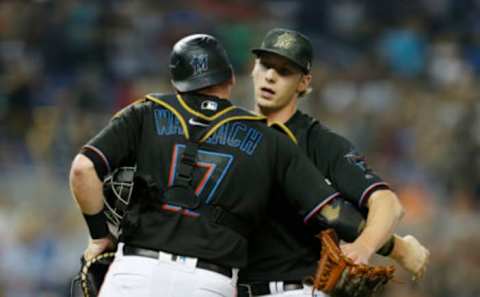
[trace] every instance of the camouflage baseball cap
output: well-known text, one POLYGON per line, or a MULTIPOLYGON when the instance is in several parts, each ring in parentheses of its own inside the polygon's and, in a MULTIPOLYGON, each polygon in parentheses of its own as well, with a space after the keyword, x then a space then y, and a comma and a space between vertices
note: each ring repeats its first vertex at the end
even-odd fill
POLYGON ((266 35, 260 47, 252 49, 252 52, 257 55, 264 53, 273 53, 286 58, 301 68, 306 73, 310 73, 313 56, 313 49, 310 40, 302 34, 296 31, 286 29, 276 28, 269 31, 266 35))

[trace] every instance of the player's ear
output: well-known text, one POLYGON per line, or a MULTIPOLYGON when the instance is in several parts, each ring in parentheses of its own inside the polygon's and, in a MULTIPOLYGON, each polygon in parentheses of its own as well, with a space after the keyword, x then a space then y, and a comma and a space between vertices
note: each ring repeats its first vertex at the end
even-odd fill
POLYGON ((310 85, 312 79, 312 75, 310 74, 304 74, 300 79, 299 83, 297 87, 297 91, 298 93, 302 93, 306 91, 310 85))
POLYGON ((230 98, 230 95, 234 86, 236 83, 236 79, 235 74, 232 73, 232 74, 231 78, 224 83, 224 87, 225 85, 228 90, 229 96, 230 98))
POLYGON ((254 76, 254 73, 256 70, 258 66, 259 62, 259 58, 257 56, 254 60, 253 64, 251 68, 250 75, 253 79, 254 76))

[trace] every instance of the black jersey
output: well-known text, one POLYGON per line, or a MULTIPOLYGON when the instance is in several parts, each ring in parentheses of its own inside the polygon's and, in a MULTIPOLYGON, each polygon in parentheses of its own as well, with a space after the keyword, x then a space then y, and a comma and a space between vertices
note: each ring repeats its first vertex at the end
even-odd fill
MULTIPOLYGON (((249 242, 249 258, 247 268, 240 271, 240 282, 271 281, 286 281, 301 280, 314 272, 319 255, 320 247, 319 242, 313 235, 313 230, 298 227, 302 225, 302 217, 292 216, 291 208, 287 203, 270 205, 268 217, 255 232, 249 242)), ((369 196, 374 190, 388 187, 367 165, 364 158, 358 153, 349 141, 328 129, 309 116, 298 111, 294 115, 285 125, 291 131, 286 131, 294 141, 306 152, 308 156, 327 179, 327 183, 331 184, 343 197, 358 206, 361 210, 366 211, 365 204, 369 196)), ((276 193, 281 196, 281 192, 276 193)))
POLYGON ((163 202, 163 194, 178 178, 179 160, 197 128, 207 126, 208 121, 217 121, 200 138, 192 184, 196 194, 206 209, 221 209, 245 224, 248 233, 264 218, 268 203, 279 205, 286 203, 295 207, 297 215, 307 220, 327 201, 337 193, 324 182, 321 175, 296 145, 284 135, 267 127, 257 116, 245 112, 233 113, 236 109, 228 100, 191 94, 172 96, 148 95, 147 99, 136 103, 126 108, 111 120, 109 124, 83 148, 82 152, 94 162, 99 178, 128 160, 136 160, 137 176, 147 176, 156 186, 156 192, 134 199, 125 220, 137 213, 135 224, 126 225, 119 240, 136 246, 200 258, 231 267, 244 267, 247 259, 247 235, 228 225, 211 220, 202 210, 183 208, 163 202), (281 192, 282 196, 270 201, 273 191, 281 192))

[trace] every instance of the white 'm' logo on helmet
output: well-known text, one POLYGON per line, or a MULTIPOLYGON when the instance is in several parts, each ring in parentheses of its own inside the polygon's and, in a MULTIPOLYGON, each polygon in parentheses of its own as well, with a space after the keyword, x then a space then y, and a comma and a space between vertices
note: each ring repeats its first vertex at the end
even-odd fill
POLYGON ((194 73, 193 74, 193 75, 197 75, 207 71, 208 69, 208 55, 206 54, 200 54, 198 55, 194 55, 191 60, 190 63, 192 65, 194 73))

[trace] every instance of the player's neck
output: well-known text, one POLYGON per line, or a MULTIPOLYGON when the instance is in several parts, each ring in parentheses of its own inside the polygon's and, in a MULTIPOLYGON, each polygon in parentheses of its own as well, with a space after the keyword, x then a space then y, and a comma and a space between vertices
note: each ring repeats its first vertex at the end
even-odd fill
POLYGON ((217 89, 213 90, 203 90, 197 93, 208 96, 212 96, 217 97, 221 99, 227 99, 227 101, 230 97, 230 91, 223 89, 217 89))
POLYGON ((234 84, 234 79, 232 78, 233 79, 227 81, 220 84, 205 88, 198 91, 197 92, 198 94, 202 94, 208 96, 214 96, 223 99, 229 99, 231 95, 232 88, 234 84))
POLYGON ((268 118, 267 119, 268 124, 270 124, 274 122, 279 122, 283 124, 287 122, 295 113, 297 110, 297 102, 298 98, 293 98, 288 104, 281 108, 275 110, 263 108, 257 104, 255 106, 255 111, 260 114, 268 118))

